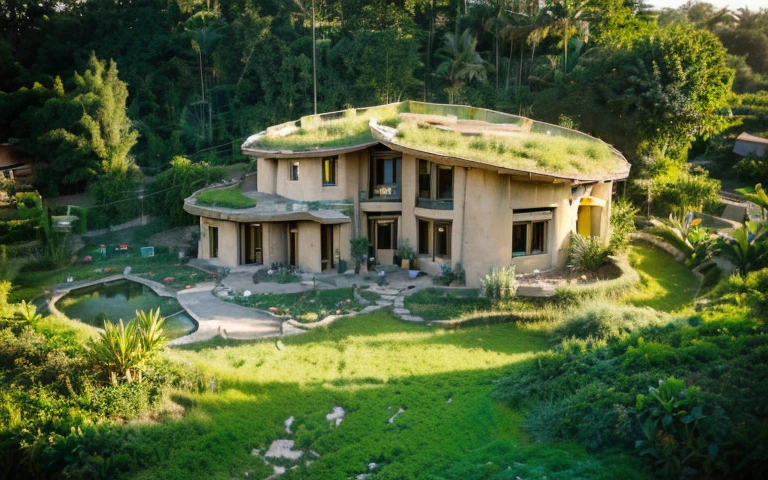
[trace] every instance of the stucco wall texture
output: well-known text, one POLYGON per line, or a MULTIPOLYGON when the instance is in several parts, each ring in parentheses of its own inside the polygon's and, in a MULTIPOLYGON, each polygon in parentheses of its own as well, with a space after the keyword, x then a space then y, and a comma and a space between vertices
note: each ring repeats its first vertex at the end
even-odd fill
MULTIPOLYGON (((432 274, 439 274, 439 263, 462 263, 467 273, 467 285, 476 287, 481 285, 481 280, 491 269, 513 264, 518 274, 564 266, 567 259, 569 236, 576 228, 580 200, 586 196, 604 200, 605 207, 591 207, 591 234, 606 238, 609 233, 609 223, 612 182, 596 183, 580 186, 564 181, 532 181, 499 173, 491 168, 472 168, 453 164, 453 210, 442 210, 417 207, 418 185, 418 157, 403 153, 401 163, 401 202, 360 201, 360 192, 369 190, 369 149, 338 155, 336 186, 324 186, 322 180, 322 157, 293 159, 257 159, 258 191, 277 194, 298 201, 354 201, 351 223, 333 226, 333 260, 350 259, 350 240, 356 232, 370 239, 374 232, 368 232, 368 217, 379 212, 398 212, 397 225, 398 239, 408 239, 413 249, 418 246, 419 220, 451 222, 450 258, 418 257, 417 267, 432 274), (512 232, 515 212, 537 210, 551 212, 551 219, 547 220, 545 252, 541 254, 512 257, 512 232), (291 164, 299 162, 299 180, 290 180, 291 164)), ((208 226, 218 227, 219 243, 218 261, 232 266, 241 264, 237 223, 201 217, 200 258, 210 258, 208 226)), ((298 234, 297 264, 306 272, 319 272, 321 268, 321 224, 309 221, 297 222, 298 234)), ((284 222, 264 222, 263 227, 263 256, 265 265, 288 262, 288 224, 284 222)), ((452 165, 451 160, 444 160, 443 164, 452 165)))

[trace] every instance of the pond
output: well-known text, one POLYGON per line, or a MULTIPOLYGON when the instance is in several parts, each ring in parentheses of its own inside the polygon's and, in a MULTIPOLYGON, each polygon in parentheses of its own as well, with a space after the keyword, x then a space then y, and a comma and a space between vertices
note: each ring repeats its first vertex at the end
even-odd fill
POLYGON ((104 320, 109 320, 116 323, 121 318, 126 322, 134 318, 137 310, 146 311, 160 307, 161 315, 167 317, 163 329, 166 336, 171 339, 187 335, 196 329, 196 323, 180 305, 176 299, 159 296, 150 288, 140 283, 127 280, 114 281, 73 290, 56 303, 56 307, 69 318, 76 319, 88 324, 102 328, 104 320))

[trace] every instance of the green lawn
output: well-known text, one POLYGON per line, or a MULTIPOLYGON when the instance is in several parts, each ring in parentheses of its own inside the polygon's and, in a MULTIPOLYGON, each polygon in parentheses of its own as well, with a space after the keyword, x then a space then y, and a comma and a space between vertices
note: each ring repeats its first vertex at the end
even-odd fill
POLYGON ((367 464, 374 461, 378 478, 443 478, 454 479, 491 478, 562 479, 579 478, 647 478, 631 470, 642 470, 637 459, 593 456, 575 444, 532 445, 519 428, 521 414, 498 404, 491 398, 495 378, 521 366, 537 352, 548 347, 545 335, 510 324, 447 331, 399 322, 385 311, 338 321, 328 329, 283 339, 283 349, 277 348, 274 340, 242 343, 219 340, 171 351, 172 356, 187 364, 200 366, 220 379, 220 392, 176 397, 176 401, 191 407, 182 420, 136 427, 136 456, 146 469, 127 478, 200 479, 266 478, 274 472, 259 458, 250 454, 253 449, 265 449, 276 439, 293 439, 298 449, 316 451, 321 457, 307 467, 303 459, 281 478, 348 479, 367 472, 367 464), (324 418, 337 405, 348 412, 338 428, 324 418), (284 420, 294 415, 293 434, 285 433, 284 420), (391 423, 387 421, 401 408, 406 410, 391 423))
POLYGON ((197 195, 196 200, 197 204, 216 207, 239 209, 250 208, 256 206, 256 201, 245 195, 241 192, 239 187, 234 187, 207 190, 197 195))
POLYGON ((678 310, 691 304, 698 287, 698 281, 691 271, 684 265, 679 263, 668 253, 655 247, 644 245, 633 245, 630 251, 630 262, 640 275, 642 284, 640 289, 626 298, 629 303, 636 306, 648 306, 658 310, 670 312, 678 310))

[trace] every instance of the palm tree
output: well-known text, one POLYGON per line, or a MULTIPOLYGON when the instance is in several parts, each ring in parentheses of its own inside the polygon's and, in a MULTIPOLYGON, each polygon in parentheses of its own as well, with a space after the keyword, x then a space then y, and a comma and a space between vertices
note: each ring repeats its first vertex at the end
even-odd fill
POLYGON ((570 40, 574 35, 578 35, 585 43, 589 36, 589 23, 583 19, 589 5, 590 0, 548 0, 544 10, 545 14, 549 17, 549 22, 550 27, 545 30, 545 35, 549 33, 554 33, 560 39, 557 46, 562 46, 564 54, 563 68, 563 72, 566 72, 568 63, 568 48, 570 40))
POLYGON ((457 36, 455 34, 447 33, 444 40, 444 46, 437 53, 438 57, 443 60, 436 70, 437 74, 442 76, 451 84, 446 90, 449 96, 449 103, 454 105, 459 99, 462 88, 474 80, 485 82, 486 78, 485 62, 476 50, 477 40, 472 34, 470 29, 466 29, 461 35, 457 36))

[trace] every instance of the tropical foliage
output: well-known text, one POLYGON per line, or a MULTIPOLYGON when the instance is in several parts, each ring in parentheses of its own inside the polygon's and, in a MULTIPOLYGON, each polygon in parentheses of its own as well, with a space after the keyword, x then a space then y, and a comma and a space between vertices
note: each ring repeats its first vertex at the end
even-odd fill
POLYGON ((108 376, 113 385, 118 384, 120 379, 130 382, 142 379, 142 371, 147 361, 157 354, 167 341, 163 334, 162 326, 164 322, 164 318, 160 316, 160 309, 147 312, 137 311, 135 318, 125 324, 121 318, 117 324, 108 321, 104 321, 104 332, 100 333, 97 339, 93 340, 89 343, 88 350, 92 359, 108 376))

